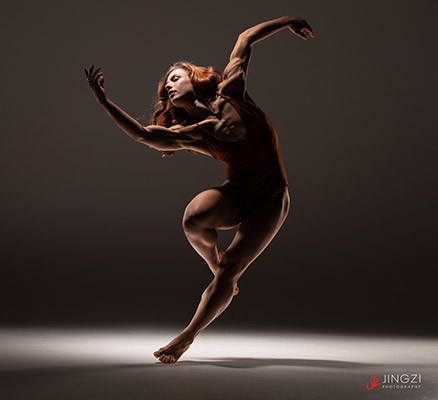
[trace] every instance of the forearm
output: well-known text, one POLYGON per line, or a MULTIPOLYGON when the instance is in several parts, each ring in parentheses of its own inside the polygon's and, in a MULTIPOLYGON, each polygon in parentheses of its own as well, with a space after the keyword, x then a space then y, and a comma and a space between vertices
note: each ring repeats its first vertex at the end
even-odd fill
POLYGON ((250 28, 241 33, 240 36, 243 39, 247 40, 249 45, 256 43, 261 40, 286 27, 290 24, 291 18, 290 16, 286 16, 261 23, 250 28))
POLYGON ((144 129, 142 125, 110 100, 106 98, 106 100, 100 103, 105 110, 108 114, 121 129, 130 137, 135 140, 139 140, 144 133, 144 129))

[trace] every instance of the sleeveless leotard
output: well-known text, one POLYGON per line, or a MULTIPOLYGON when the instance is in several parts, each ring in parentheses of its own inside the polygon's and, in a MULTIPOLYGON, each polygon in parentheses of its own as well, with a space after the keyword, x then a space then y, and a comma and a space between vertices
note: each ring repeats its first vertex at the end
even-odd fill
POLYGON ((272 123, 265 113, 253 103, 239 100, 221 93, 216 93, 230 103, 240 115, 246 127, 246 134, 245 138, 236 142, 226 142, 219 139, 201 126, 204 133, 203 138, 205 144, 213 158, 224 162, 226 166, 226 180, 224 185, 230 183, 239 189, 242 198, 245 216, 247 214, 288 185, 286 174, 281 155, 277 134, 272 123))

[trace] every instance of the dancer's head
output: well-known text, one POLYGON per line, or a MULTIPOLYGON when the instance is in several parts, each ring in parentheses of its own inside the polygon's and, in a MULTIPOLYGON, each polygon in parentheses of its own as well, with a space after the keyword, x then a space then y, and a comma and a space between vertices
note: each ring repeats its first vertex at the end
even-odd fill
POLYGON ((153 123, 159 125, 170 126, 174 124, 180 124, 189 123, 190 117, 183 107, 186 104, 193 103, 196 99, 203 102, 214 99, 218 85, 223 79, 220 71, 213 67, 200 67, 188 62, 178 62, 171 66, 161 80, 158 85, 157 99, 153 116, 153 123))

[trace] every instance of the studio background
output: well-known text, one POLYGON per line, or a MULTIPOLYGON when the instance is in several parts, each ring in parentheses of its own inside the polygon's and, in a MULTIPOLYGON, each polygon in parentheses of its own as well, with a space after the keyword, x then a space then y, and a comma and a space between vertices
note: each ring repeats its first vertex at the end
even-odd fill
MULTIPOLYGON (((240 293, 214 325, 220 327, 370 331, 436 335, 435 243, 437 186, 436 179, 437 76, 436 27, 437 4, 433 1, 333 2, 318 1, 222 2, 208 5, 190 1, 147 2, 146 1, 5 3, 0 17, 2 33, 1 94, 1 242, 2 268, 1 291, 3 325, 85 324, 174 324, 182 327, 192 316, 204 288, 211 280, 211 273, 185 239, 181 225, 185 205, 200 191, 224 182, 224 166, 210 158, 178 152, 173 158, 161 158, 161 154, 133 141, 117 127, 98 104, 86 82, 83 68, 95 64, 103 69, 108 97, 134 117, 150 115, 158 81, 171 64, 182 59, 223 69, 238 34, 254 24, 285 15, 304 16, 314 29, 316 39, 304 41, 284 30, 254 46, 248 76, 248 92, 273 121, 277 129, 290 185, 292 207, 289 217, 273 242, 239 280, 240 293)), ((220 239, 223 246, 230 238, 229 231, 220 239)))

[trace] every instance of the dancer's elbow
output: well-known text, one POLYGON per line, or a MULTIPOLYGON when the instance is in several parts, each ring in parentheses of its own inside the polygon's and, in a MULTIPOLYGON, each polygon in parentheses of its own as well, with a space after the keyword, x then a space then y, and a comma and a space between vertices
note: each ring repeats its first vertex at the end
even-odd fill
POLYGON ((149 133, 145 131, 143 134, 135 138, 134 140, 151 148, 152 149, 162 152, 163 151, 173 151, 182 150, 182 145, 177 141, 173 138, 149 133))

